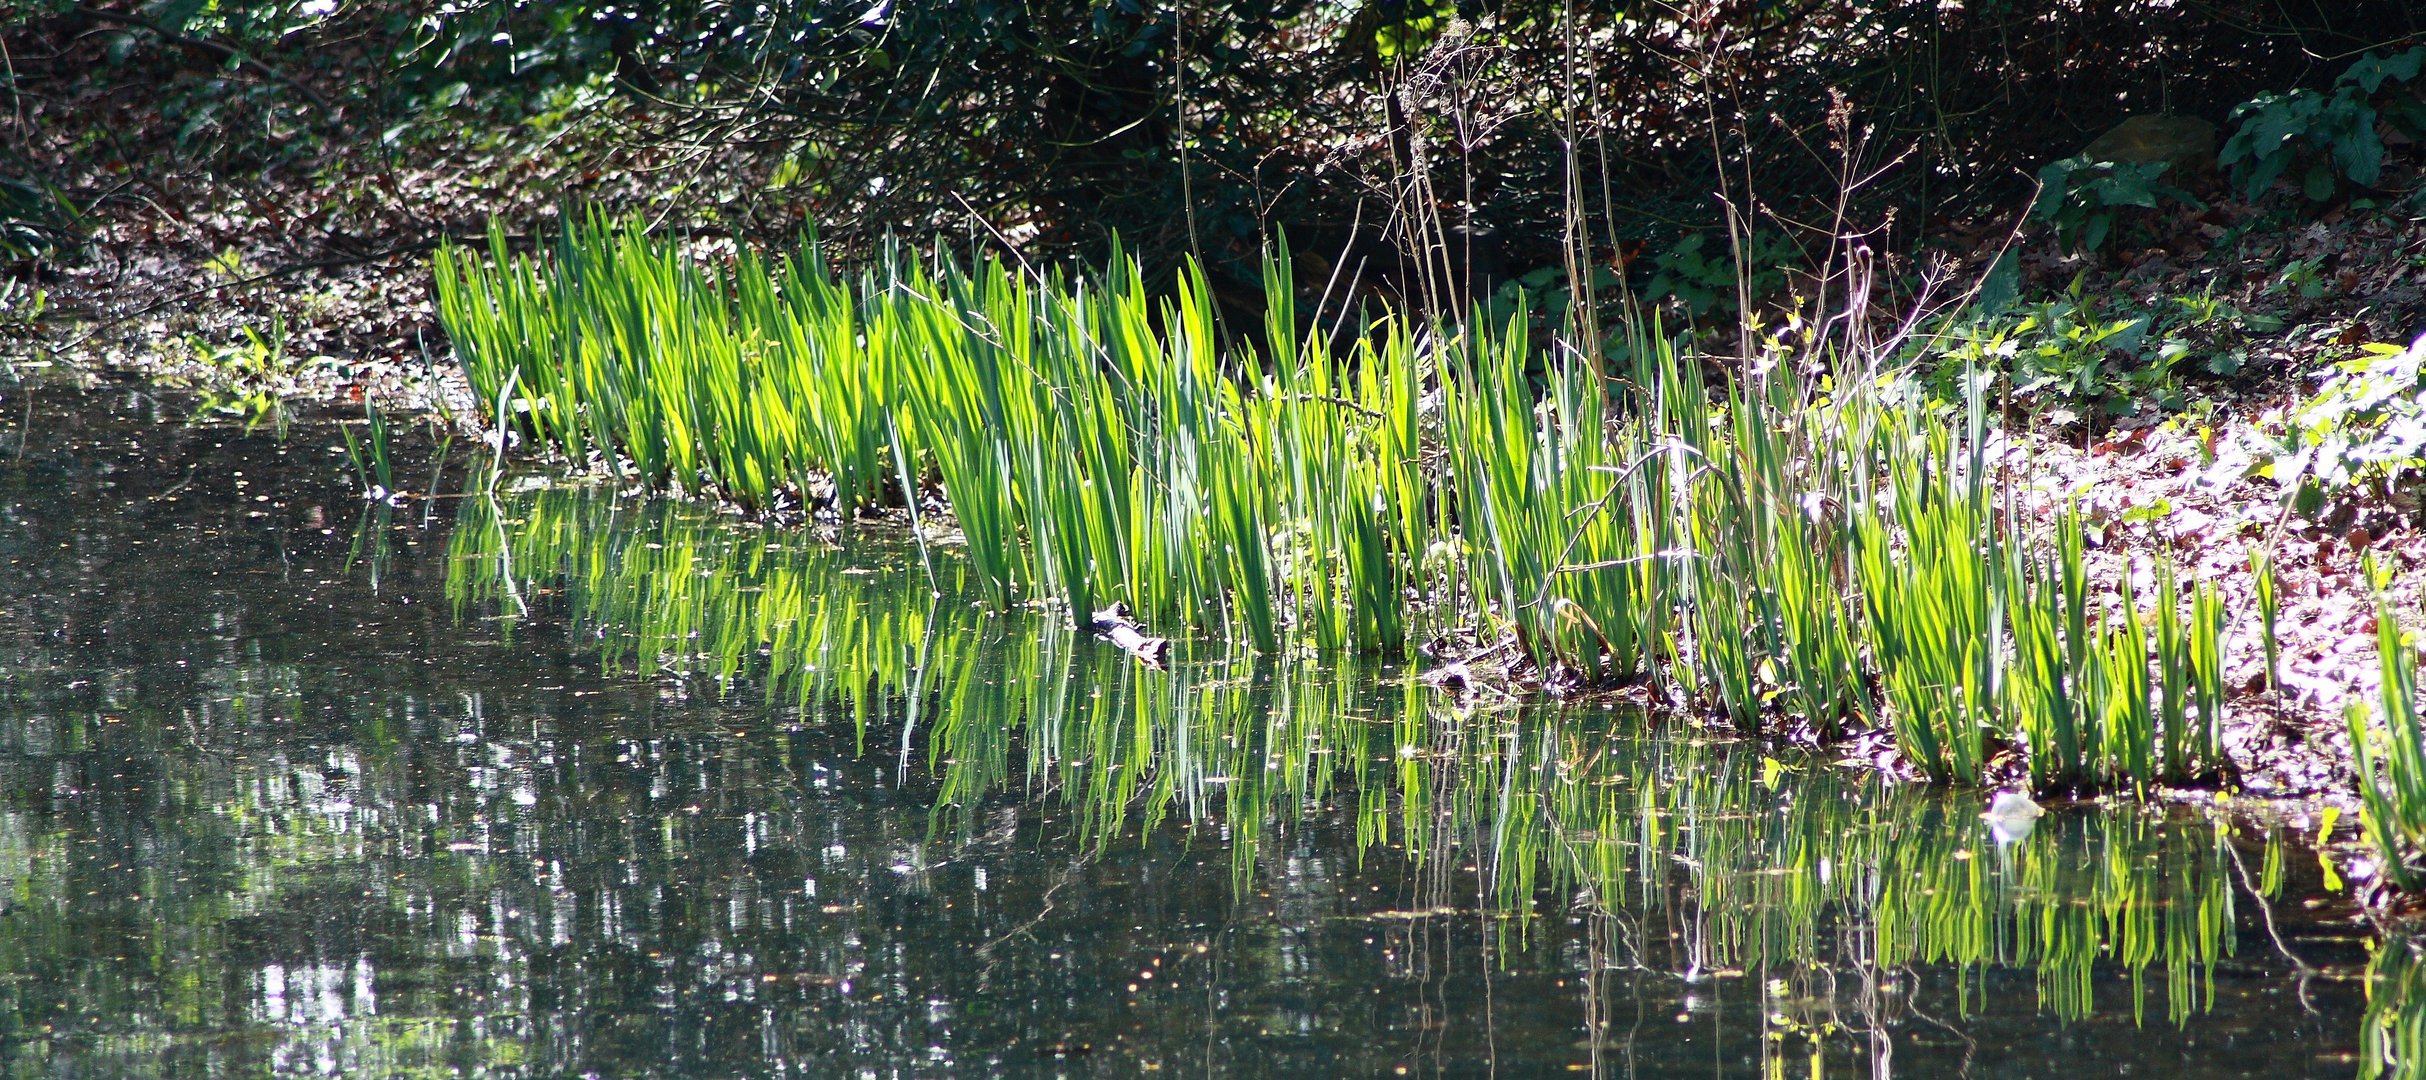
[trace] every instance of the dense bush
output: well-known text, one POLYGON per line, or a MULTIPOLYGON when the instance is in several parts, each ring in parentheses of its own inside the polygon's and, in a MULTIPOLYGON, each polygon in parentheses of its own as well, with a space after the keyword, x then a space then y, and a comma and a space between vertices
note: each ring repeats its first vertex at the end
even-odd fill
POLYGON ((2426 62, 2426 45, 2391 55, 2368 53, 2341 74, 2330 94, 2307 89, 2261 94, 2233 110, 2239 128, 2221 149, 2220 162, 2255 200, 2296 167, 2299 187, 2309 200, 2321 202, 2333 197, 2344 181, 2370 188, 2380 181, 2386 147, 2378 131, 2379 121, 2413 140, 2426 135, 2426 103, 2410 85, 2426 62))
POLYGON ((230 175, 377 139, 402 146, 610 115, 612 138, 551 142, 549 153, 599 155, 580 175, 637 168, 619 152, 654 146, 657 192, 679 184, 681 214, 767 237, 813 223, 833 247, 863 249, 887 233, 956 235, 1045 255, 1103 252, 1116 234, 1152 265, 1193 249, 1215 271, 1215 288, 1248 292, 1255 253, 1284 228, 1319 272, 1353 256, 1361 285, 1434 301, 1481 294, 1468 279, 1619 262, 1717 220, 1716 194, 1795 226, 1790 244, 1813 249, 1841 232, 1840 189, 1881 250, 1907 250, 1933 220, 2011 202, 2024 177, 2125 113, 2167 111, 2222 117, 2238 102, 2313 78, 2306 57, 2349 55, 2420 28, 2413 4, 2378 0, 2290 9, 2260 0, 2094 3, 2077 0, 1936 0, 1551 3, 1547 0, 1039 0, 578 3, 156 0, 149 4, 0 0, 0 18, 27 137, 0 139, 0 172, 94 195, 102 174, 139 176, 169 153, 230 175), (1401 264, 1402 252, 1435 251, 1436 274, 1401 264))

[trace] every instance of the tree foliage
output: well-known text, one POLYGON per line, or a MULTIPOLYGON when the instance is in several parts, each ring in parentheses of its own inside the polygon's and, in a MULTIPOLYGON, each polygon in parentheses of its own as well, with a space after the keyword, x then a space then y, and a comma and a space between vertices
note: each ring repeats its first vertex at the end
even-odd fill
POLYGON ((380 138, 392 146, 463 138, 467 128, 537 126, 602 116, 613 137, 553 143, 550 152, 597 154, 589 173, 636 168, 622 152, 652 146, 660 187, 681 186, 665 215, 766 236, 815 225, 840 249, 939 233, 1046 255, 1103 250, 1116 235, 1153 262, 1194 250, 1217 268, 1251 269, 1252 255, 1285 231, 1301 250, 1410 249, 1423 237, 1464 239, 1464 261, 1522 273, 1578 250, 1603 263, 1716 218, 1721 196, 1824 242, 1850 188, 1862 220, 1909 245, 1926 222, 2009 202, 2031 173, 2126 113, 2169 111, 2218 117, 2259 92, 2324 79, 2309 57, 2350 55, 2421 32, 2414 6, 2393 0, 2288 7, 2261 0, 1970 0, 1966 1, 1648 0, 821 0, 527 3, 510 0, 155 0, 149 3, 0 0, 17 98, 46 103, 23 152, 0 150, 0 174, 93 194, 97 176, 167 149, 128 144, 127 114, 145 113, 142 135, 228 174, 380 138), (104 136, 41 128, 99 116, 121 126, 104 136), (99 96, 116 111, 65 108, 99 96))

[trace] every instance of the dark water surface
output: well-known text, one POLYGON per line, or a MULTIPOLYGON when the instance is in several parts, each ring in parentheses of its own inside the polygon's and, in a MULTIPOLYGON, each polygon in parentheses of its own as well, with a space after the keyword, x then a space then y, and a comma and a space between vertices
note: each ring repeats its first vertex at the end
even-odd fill
MULTIPOLYGON (((1607 713, 1471 707, 1386 669, 1257 660, 1199 646, 1161 674, 1033 616, 990 619, 933 593, 918 549, 869 539, 836 546, 589 489, 499 490, 363 512, 326 426, 275 434, 205 425, 135 389, 7 388, 0 412, 0 1075, 57 1077, 1460 1076, 2350 1077, 2357 1073, 2370 942, 2294 825, 2197 808, 2061 807, 2022 837, 1997 836, 1975 795, 1946 796, 1607 713)), ((948 597, 957 573, 941 551, 931 572, 948 597)), ((459 460, 441 490, 479 486, 459 460)))

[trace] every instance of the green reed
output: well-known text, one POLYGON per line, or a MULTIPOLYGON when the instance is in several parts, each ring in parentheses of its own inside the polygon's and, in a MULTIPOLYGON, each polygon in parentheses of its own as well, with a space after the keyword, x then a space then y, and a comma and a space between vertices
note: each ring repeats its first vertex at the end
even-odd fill
POLYGON ((1989 733, 2000 727, 1997 704, 2002 667, 1999 630, 2004 617, 2004 583, 1999 573, 2006 539, 1995 521, 1994 489, 1987 476, 1981 413, 1975 400, 1967 438, 1958 439, 1945 427, 1933 427, 1889 450, 1889 484, 1874 497, 1887 503, 1864 516, 1859 527, 1856 567, 1866 607, 1870 649, 1892 708, 1896 733, 1909 758, 1934 781, 1977 781, 1989 733))
POLYGON ((2268 689, 2276 689, 2280 658, 2278 634, 2280 607, 2277 591, 2277 576, 2271 552, 2254 548, 2249 551, 2249 567, 2253 581, 2260 625, 2262 649, 2265 663, 2263 678, 2268 689))
POLYGON ((2156 778, 2172 782, 2192 782, 2222 771, 2225 761, 2221 743, 2223 699, 2221 660, 2225 628, 2222 604, 2212 587, 2202 583, 2194 588, 2189 613, 2185 618, 2176 572, 2169 560, 2158 565, 2155 619, 2158 697, 2157 720, 2161 754, 2156 778))
POLYGON ((2347 710, 2347 722, 2363 805, 2362 826, 2379 853, 2386 877, 2405 890, 2419 887, 2422 876, 2415 858, 2426 849, 2426 730, 2422 730, 2416 691, 2417 652, 2404 638, 2390 605, 2382 605, 2377 615, 2380 683, 2377 706, 2372 710, 2364 700, 2353 700, 2347 710), (2379 713, 2384 728, 2380 737, 2370 730, 2370 713, 2379 713))
POLYGON ((2231 770, 2230 760, 2223 743, 2226 709, 2225 660, 2228 619, 2221 594, 2212 582, 2201 581, 2194 587, 2191 600, 2190 629, 2185 651, 2176 658, 2160 658, 2160 663, 2187 669, 2196 720, 2184 728, 2172 743, 2172 780, 2187 782, 2222 776, 2231 770))
POLYGON ((365 417, 365 434, 358 438, 350 425, 340 424, 339 429, 350 462, 367 498, 384 498, 394 490, 394 483, 390 428, 385 417, 365 394, 363 405, 365 417))
POLYGON ((1133 263, 1117 259, 1111 274, 1083 279, 1034 278, 992 259, 969 268, 894 257, 846 286, 811 245, 771 263, 748 254, 708 265, 638 231, 595 220, 569 234, 548 259, 513 254, 494 236, 486 255, 452 249, 438 257, 438 295, 477 395, 496 401, 518 380, 527 394, 500 420, 578 460, 596 456, 659 487, 716 494, 749 509, 822 495, 847 510, 917 476, 933 476, 945 493, 986 597, 999 609, 1044 599, 1078 612, 1117 598, 1162 621, 1224 626, 1272 651, 1297 638, 1328 648, 1398 648, 1409 633, 1406 593, 1435 537, 1436 507, 1420 469, 1421 364, 1436 364, 1403 328, 1367 336, 1348 357, 1297 334, 1283 275, 1271 269, 1273 315, 1256 363, 1236 371, 1221 351, 1209 286, 1191 270, 1167 298, 1150 294, 1133 263))
POLYGON ((2007 584, 2016 649, 2008 684, 2016 726, 2028 741, 2032 785, 2043 791, 2093 785, 2102 780, 2108 763, 2103 736, 2107 694, 2103 665, 2091 663, 2097 647, 2089 607, 2090 585, 2084 564, 2084 539, 2076 511, 2068 508, 2055 531, 2054 552, 2044 556, 2016 554, 2007 584))
MULTIPOLYGON (((1908 759, 1934 780, 1975 782, 1993 744, 2025 743, 2040 787, 2199 781, 2219 771, 2216 609, 2194 592, 2186 622, 2167 578, 2152 641, 2129 597, 2091 625, 2072 517, 2047 539, 2019 533, 1978 390, 1953 419, 1903 400, 1884 379, 1812 380, 1801 358, 1776 356, 1710 383, 1700 358, 1650 324, 1626 329, 1609 379, 1557 334, 1541 341, 1524 313, 1458 326, 1380 315, 1342 343, 1303 331, 1283 259, 1264 263, 1265 323, 1225 339, 1209 283, 1192 265, 1156 289, 1120 254, 1100 273, 1074 276, 894 251, 846 276, 811 241, 779 256, 705 256, 631 225, 591 218, 540 253, 515 253, 496 232, 483 250, 448 248, 435 261, 439 310, 489 420, 564 455, 664 489, 711 495, 750 511, 821 505, 843 520, 931 484, 945 496, 967 585, 994 610, 1055 607, 1072 623, 1115 601, 1168 632, 1202 629, 1276 655, 1299 651, 1404 653, 1412 642, 1459 630, 1589 685, 1649 684, 1757 734, 1795 723, 1824 739, 1855 726, 1888 726, 1908 759)), ((921 519, 920 564, 936 559, 921 519)))

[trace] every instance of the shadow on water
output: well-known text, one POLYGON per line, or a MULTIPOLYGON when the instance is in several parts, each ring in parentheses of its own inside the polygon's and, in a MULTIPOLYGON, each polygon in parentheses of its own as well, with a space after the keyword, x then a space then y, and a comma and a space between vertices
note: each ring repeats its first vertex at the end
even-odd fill
POLYGON ((1982 820, 1979 802, 1592 708, 1477 708, 1395 671, 1287 662, 1185 641, 1164 673, 1038 616, 987 617, 959 594, 949 558, 932 597, 916 550, 860 539, 842 546, 573 488, 361 508, 309 424, 284 443, 173 423, 141 394, 47 392, 0 448, 0 1071, 9 1076, 396 1076, 1255 1075, 1948 1076, 2353 1076, 2363 1049, 2415 1050, 2425 970, 2407 943, 2373 946, 2290 827, 2206 807, 2060 806, 2028 828, 1982 820))

